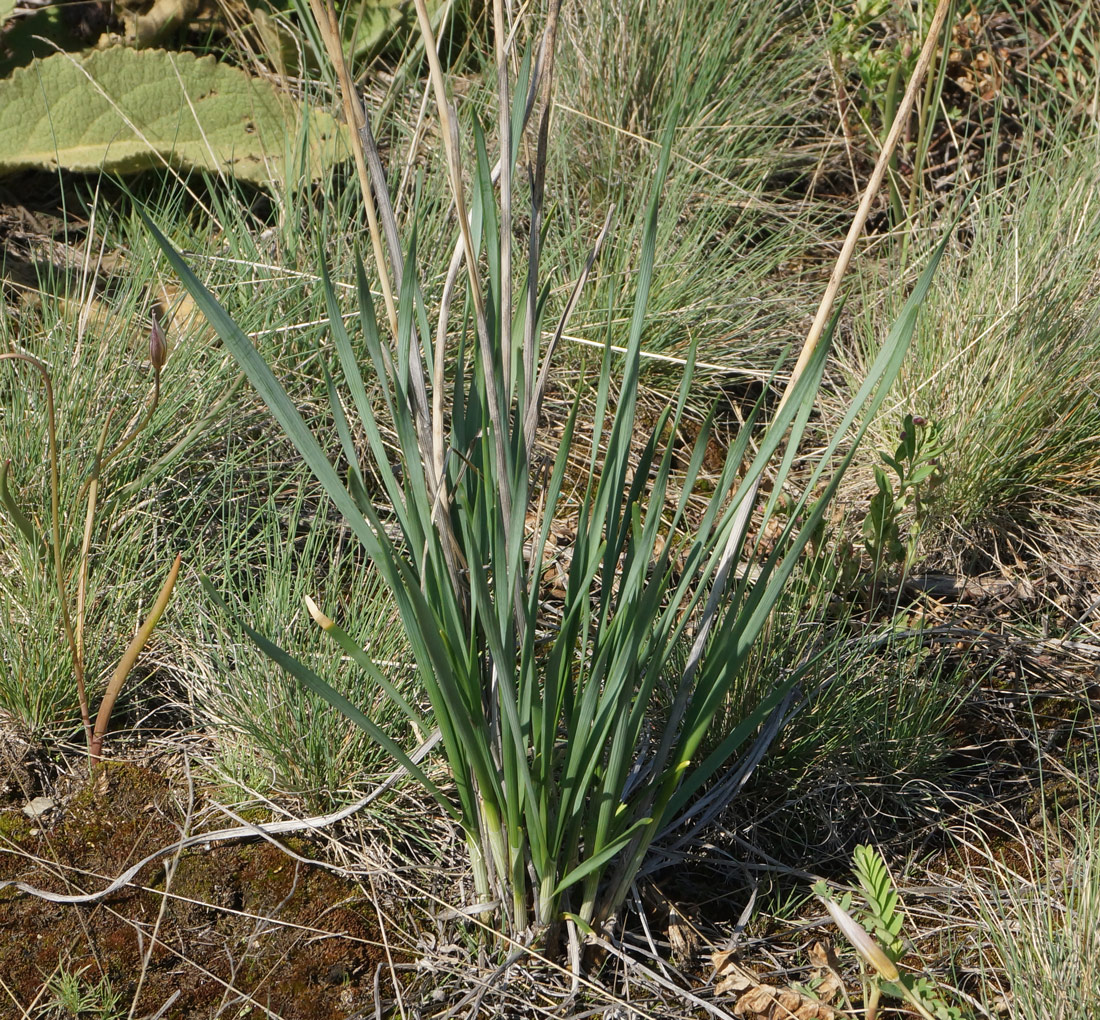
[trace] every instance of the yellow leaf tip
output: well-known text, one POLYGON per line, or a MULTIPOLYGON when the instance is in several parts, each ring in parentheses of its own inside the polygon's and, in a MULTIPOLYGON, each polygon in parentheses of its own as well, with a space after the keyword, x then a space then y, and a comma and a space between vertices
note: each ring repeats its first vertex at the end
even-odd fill
POLYGON ((304 596, 307 608, 313 620, 323 629, 327 631, 335 625, 333 620, 323 613, 309 595, 304 596))

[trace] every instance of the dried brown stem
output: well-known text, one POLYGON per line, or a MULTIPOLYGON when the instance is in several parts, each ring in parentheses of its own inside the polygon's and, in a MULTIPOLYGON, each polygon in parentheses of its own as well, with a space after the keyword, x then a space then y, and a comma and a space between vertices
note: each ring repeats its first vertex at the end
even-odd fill
POLYGON ((164 584, 149 615, 130 641, 109 682, 98 711, 92 738, 89 744, 90 759, 93 764, 100 760, 103 742, 116 699, 124 683, 166 607, 171 596, 181 564, 181 554, 177 554, 164 584))

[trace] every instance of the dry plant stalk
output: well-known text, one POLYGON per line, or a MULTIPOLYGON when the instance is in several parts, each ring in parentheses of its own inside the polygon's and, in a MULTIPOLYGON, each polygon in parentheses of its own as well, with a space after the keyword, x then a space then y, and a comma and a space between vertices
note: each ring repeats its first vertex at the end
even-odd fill
POLYGON ((132 639, 113 673, 93 727, 87 688, 87 656, 85 644, 88 581, 92 555, 91 549, 102 475, 110 463, 130 447, 150 422, 160 398, 160 373, 167 359, 167 341, 154 313, 150 331, 149 359, 154 371, 153 393, 126 434, 108 451, 106 442, 116 407, 109 408, 100 432, 89 477, 77 492, 76 503, 85 503, 82 539, 76 565, 77 581, 75 612, 70 609, 68 579, 61 533, 60 480, 55 399, 50 371, 41 360, 23 353, 0 353, 0 361, 9 360, 30 365, 42 379, 47 401, 47 442, 49 459, 50 519, 49 538, 40 534, 34 522, 20 509, 8 485, 9 461, 0 466, 0 501, 19 532, 45 560, 51 559, 66 642, 69 648, 85 740, 92 764, 100 759, 105 734, 117 696, 168 603, 180 565, 178 554, 150 616, 132 639))
POLYGON ((939 0, 914 71, 869 179, 807 336, 782 398, 785 403, 798 378, 804 370, 823 334, 827 322, 832 312, 841 283, 849 267, 858 240, 864 229, 874 199, 881 187, 896 148, 914 107, 917 94, 933 58, 938 40, 953 0, 939 0))

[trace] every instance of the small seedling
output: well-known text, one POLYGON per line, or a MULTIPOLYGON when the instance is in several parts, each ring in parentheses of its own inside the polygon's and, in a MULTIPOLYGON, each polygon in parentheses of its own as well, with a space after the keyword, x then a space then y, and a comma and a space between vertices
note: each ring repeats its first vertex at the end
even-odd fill
POLYGON ((922 528, 927 516, 927 496, 943 479, 942 459, 946 447, 939 435, 938 427, 922 417, 909 414, 904 419, 897 446, 893 454, 880 450, 879 454, 885 467, 876 464, 874 471, 877 490, 871 501, 862 529, 865 547, 872 560, 876 577, 888 566, 900 566, 903 574, 912 569, 922 528), (902 539, 901 516, 909 510, 913 513, 907 536, 902 539))
POLYGON ((908 949, 902 937, 903 916, 900 901, 881 855, 872 847, 860 844, 853 853, 853 871, 865 901, 865 906, 855 908, 858 918, 852 916, 853 898, 849 892, 835 899, 823 880, 813 884, 813 892, 820 899, 843 934, 858 952, 863 962, 865 1015, 866 1020, 875 1020, 882 994, 907 1001, 927 1020, 962 1020, 963 1015, 959 1008, 948 1004, 938 986, 926 975, 902 973, 897 965, 908 949))
POLYGON ((129 673, 167 605, 181 564, 178 554, 148 618, 133 637, 110 679, 93 726, 87 692, 87 659, 84 639, 89 570, 100 486, 108 465, 133 444, 152 418, 160 397, 160 374, 167 358, 167 343, 162 329, 154 314, 150 328, 149 357, 154 373, 153 390, 144 413, 119 441, 108 450, 109 429, 116 407, 108 410, 101 429, 89 477, 79 489, 75 503, 85 511, 82 541, 72 564, 69 545, 63 539, 60 499, 61 476, 53 382, 46 364, 29 354, 13 352, 0 354, 0 360, 30 365, 41 378, 46 396, 50 505, 48 528, 41 525, 39 515, 28 515, 16 500, 10 486, 11 461, 0 463, 0 501, 12 524, 35 551, 44 569, 53 573, 61 608, 62 624, 73 665, 73 673, 91 762, 98 762, 114 703, 129 673), (77 582, 74 600, 70 591, 69 581, 75 571, 77 582))
POLYGON ((104 974, 98 982, 92 983, 85 977, 88 967, 73 971, 59 964, 59 968, 47 983, 46 988, 51 1000, 46 1016, 57 1018, 97 1018, 107 1020, 122 1016, 124 1011, 121 994, 113 988, 110 977, 104 974))

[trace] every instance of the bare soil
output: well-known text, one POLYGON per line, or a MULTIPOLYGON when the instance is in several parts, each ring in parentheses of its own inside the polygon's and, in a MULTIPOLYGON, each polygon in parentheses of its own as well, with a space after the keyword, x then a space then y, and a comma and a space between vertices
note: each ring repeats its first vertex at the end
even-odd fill
MULTIPOLYGON (((273 1013, 288 1020, 348 1017, 367 1008, 373 1015, 375 970, 384 958, 375 910, 357 884, 318 865, 305 864, 270 843, 257 840, 189 849, 147 866, 131 885, 92 905, 55 904, 8 888, 0 891, 0 973, 11 995, 26 1005, 34 1001, 57 968, 110 978, 112 988, 127 1005, 137 996, 134 1016, 150 1016, 172 999, 165 1017, 262 1017, 273 1013)), ((203 797, 192 799, 158 771, 138 765, 108 762, 95 768, 87 781, 39 818, 29 818, 17 784, 0 810, 0 881, 13 878, 56 893, 93 893, 137 860, 179 840, 189 818, 202 813, 203 797)), ((284 845, 302 858, 318 853, 308 841, 291 838, 284 845)), ((0 1016, 14 1015, 10 999, 0 1005, 0 1016)))

